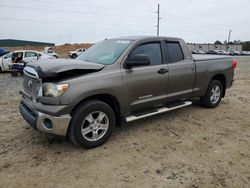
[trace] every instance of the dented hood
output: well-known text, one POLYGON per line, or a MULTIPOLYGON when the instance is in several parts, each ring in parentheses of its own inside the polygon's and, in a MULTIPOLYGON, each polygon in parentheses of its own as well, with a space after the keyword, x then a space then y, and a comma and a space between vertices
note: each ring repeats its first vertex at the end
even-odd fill
POLYGON ((89 70, 91 72, 99 71, 100 70, 105 67, 105 65, 89 62, 76 60, 70 59, 49 59, 45 60, 40 60, 28 63, 27 66, 32 67, 36 70, 40 78, 49 77, 56 77, 59 73, 71 71, 72 69, 72 71, 76 70, 81 71, 81 70, 85 72, 89 70))

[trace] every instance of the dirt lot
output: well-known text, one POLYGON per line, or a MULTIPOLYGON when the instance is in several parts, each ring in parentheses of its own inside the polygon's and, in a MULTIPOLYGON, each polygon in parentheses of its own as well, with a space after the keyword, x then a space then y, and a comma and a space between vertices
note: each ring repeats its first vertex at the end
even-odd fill
POLYGON ((236 76, 237 80, 232 89, 230 89, 219 107, 215 109, 205 109, 200 107, 198 103, 190 107, 138 121, 117 129, 109 141, 101 147, 89 150, 77 148, 66 139, 38 132, 28 127, 17 111, 20 98, 18 91, 22 81, 21 77, 13 78, 8 74, 0 74, 0 152, 0 187, 88 187, 218 187, 250 187, 250 63, 250 58, 238 58, 240 62, 236 76))

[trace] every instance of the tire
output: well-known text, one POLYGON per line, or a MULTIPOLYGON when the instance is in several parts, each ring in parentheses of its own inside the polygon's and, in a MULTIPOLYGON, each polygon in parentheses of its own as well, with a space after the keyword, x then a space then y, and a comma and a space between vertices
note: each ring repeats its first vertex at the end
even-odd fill
POLYGON ((77 56, 76 54, 72 54, 72 58, 74 59, 78 57, 77 56))
POLYGON ((213 108, 217 107, 220 103, 223 95, 224 89, 222 83, 218 80, 211 80, 208 86, 205 96, 201 97, 200 101, 202 106, 209 108, 213 108))
POLYGON ((115 126, 116 118, 113 110, 110 106, 103 102, 94 100, 83 103, 79 106, 73 113, 69 128, 68 135, 72 142, 84 148, 88 149, 97 147, 105 143, 110 137, 115 126), (99 122, 97 121, 99 116, 99 122), (85 133, 82 132, 85 131, 85 133))
POLYGON ((12 77, 17 77, 18 76, 18 72, 14 71, 11 72, 12 77))

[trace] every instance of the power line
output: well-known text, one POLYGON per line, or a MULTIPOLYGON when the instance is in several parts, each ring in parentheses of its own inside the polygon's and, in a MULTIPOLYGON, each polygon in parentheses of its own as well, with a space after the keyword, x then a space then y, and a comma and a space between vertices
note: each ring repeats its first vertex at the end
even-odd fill
MULTIPOLYGON (((23 22, 25 21, 30 22, 41 22, 50 23, 63 24, 67 23, 68 24, 78 24, 91 25, 97 27, 120 27, 122 26, 127 27, 127 25, 110 24, 104 24, 98 25, 94 23, 80 22, 65 21, 57 20, 45 20, 29 19, 11 18, 0 18, 0 20, 16 21, 23 22)), ((199 34, 204 36, 205 34, 200 32, 196 30, 192 30, 183 28, 181 29, 177 27, 175 27, 167 26, 168 30, 178 30, 180 32, 187 32, 199 34)), ((150 28, 152 26, 150 25, 137 25, 139 24, 134 25, 128 24, 131 26, 136 26, 138 29, 138 26, 142 27, 146 27, 150 28)), ((225 35, 220 34, 216 34, 212 36, 223 36, 225 35)), ((210 37, 211 37, 211 35, 206 35, 210 37)), ((131 30, 131 27, 130 28, 131 30)))
MULTIPOLYGON (((236 26, 227 26, 219 24, 208 22, 191 19, 187 18, 189 19, 180 16, 172 15, 167 14, 166 17, 170 17, 172 19, 177 19, 180 23, 180 21, 185 23, 190 23, 194 25, 210 25, 210 27, 227 29, 228 28, 234 28, 234 30, 238 30, 238 31, 250 33, 248 28, 245 28, 246 30, 236 26), (239 29, 236 29, 237 28, 239 29)), ((57 9, 51 9, 32 7, 23 6, 7 5, 0 5, 0 7, 14 8, 21 9, 19 8, 26 9, 33 9, 43 11, 47 11, 60 12, 64 13, 66 12, 74 14, 85 14, 89 15, 102 16, 102 18, 104 14, 103 13, 97 13, 81 11, 76 11, 57 9)), ((138 18, 149 19, 153 19, 153 17, 138 16, 126 15, 109 14, 105 14, 107 16, 123 17, 130 18, 138 18)), ((35 0, 39 2, 41 1, 44 2, 49 2, 51 1, 35 0)), ((96 5, 91 7, 95 7, 96 9, 96 5)), ((107 9, 109 8, 107 7, 106 7, 107 9)), ((61 2, 60 4, 62 4, 61 2)), ((100 6, 99 8, 101 8, 100 6)), ((103 6, 102 8, 104 8, 103 6)))
MULTIPOLYGON (((109 23, 111 24, 103 23, 100 25, 95 24, 97 23, 90 22, 92 23, 88 22, 79 22, 69 21, 53 20, 42 20, 32 19, 28 19, 12 18, 0 17, 0 20, 17 21, 22 21, 33 22, 37 22, 54 23, 61 24, 65 23, 72 24, 80 24, 93 25, 98 27, 107 26, 115 27, 119 27, 124 25, 124 23, 122 24, 117 24, 109 23)), ((151 27, 151 25, 142 25, 138 24, 134 25, 130 24, 125 25, 128 26, 128 25, 132 26, 149 27, 151 27)))
POLYGON ((43 3, 47 3, 45 4, 52 3, 58 3, 56 4, 71 6, 76 7, 84 7, 83 8, 87 7, 100 9, 115 10, 124 11, 129 12, 127 11, 133 12, 148 13, 154 14, 152 13, 154 12, 149 11, 134 9, 126 9, 116 8, 118 7, 114 8, 108 7, 97 6, 86 4, 84 4, 84 6, 81 5, 83 4, 75 3, 68 3, 55 1, 43 0, 33 0, 34 2, 43 3))
MULTIPOLYGON (((102 13, 97 13, 81 11, 70 10, 56 9, 49 9, 45 8, 31 7, 23 6, 7 5, 0 5, 0 7, 12 8, 19 9, 26 9, 33 10, 46 11, 61 12, 65 13, 65 12, 73 14, 85 14, 89 15, 102 16, 103 18, 104 14, 102 13)), ((137 16, 127 15, 110 14, 105 14, 105 16, 123 17, 130 18, 137 18, 150 19, 154 19, 154 17, 137 16)))
POLYGON ((226 25, 215 23, 209 22, 202 20, 198 20, 190 18, 174 15, 170 14, 167 14, 163 16, 169 17, 174 19, 185 20, 183 21, 194 23, 206 25, 210 25, 214 27, 223 28, 238 28, 239 30, 243 29, 241 30, 250 30, 249 28, 244 28, 240 26, 226 25))

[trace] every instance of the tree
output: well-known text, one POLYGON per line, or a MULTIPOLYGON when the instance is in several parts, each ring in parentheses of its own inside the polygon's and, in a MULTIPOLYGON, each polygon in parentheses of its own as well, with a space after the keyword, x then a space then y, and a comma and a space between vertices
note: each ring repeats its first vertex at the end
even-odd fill
POLYGON ((250 41, 245 41, 247 42, 243 42, 242 45, 242 50, 245 51, 250 51, 250 41))
POLYGON ((222 42, 218 40, 214 42, 214 45, 221 45, 222 43, 222 42))

